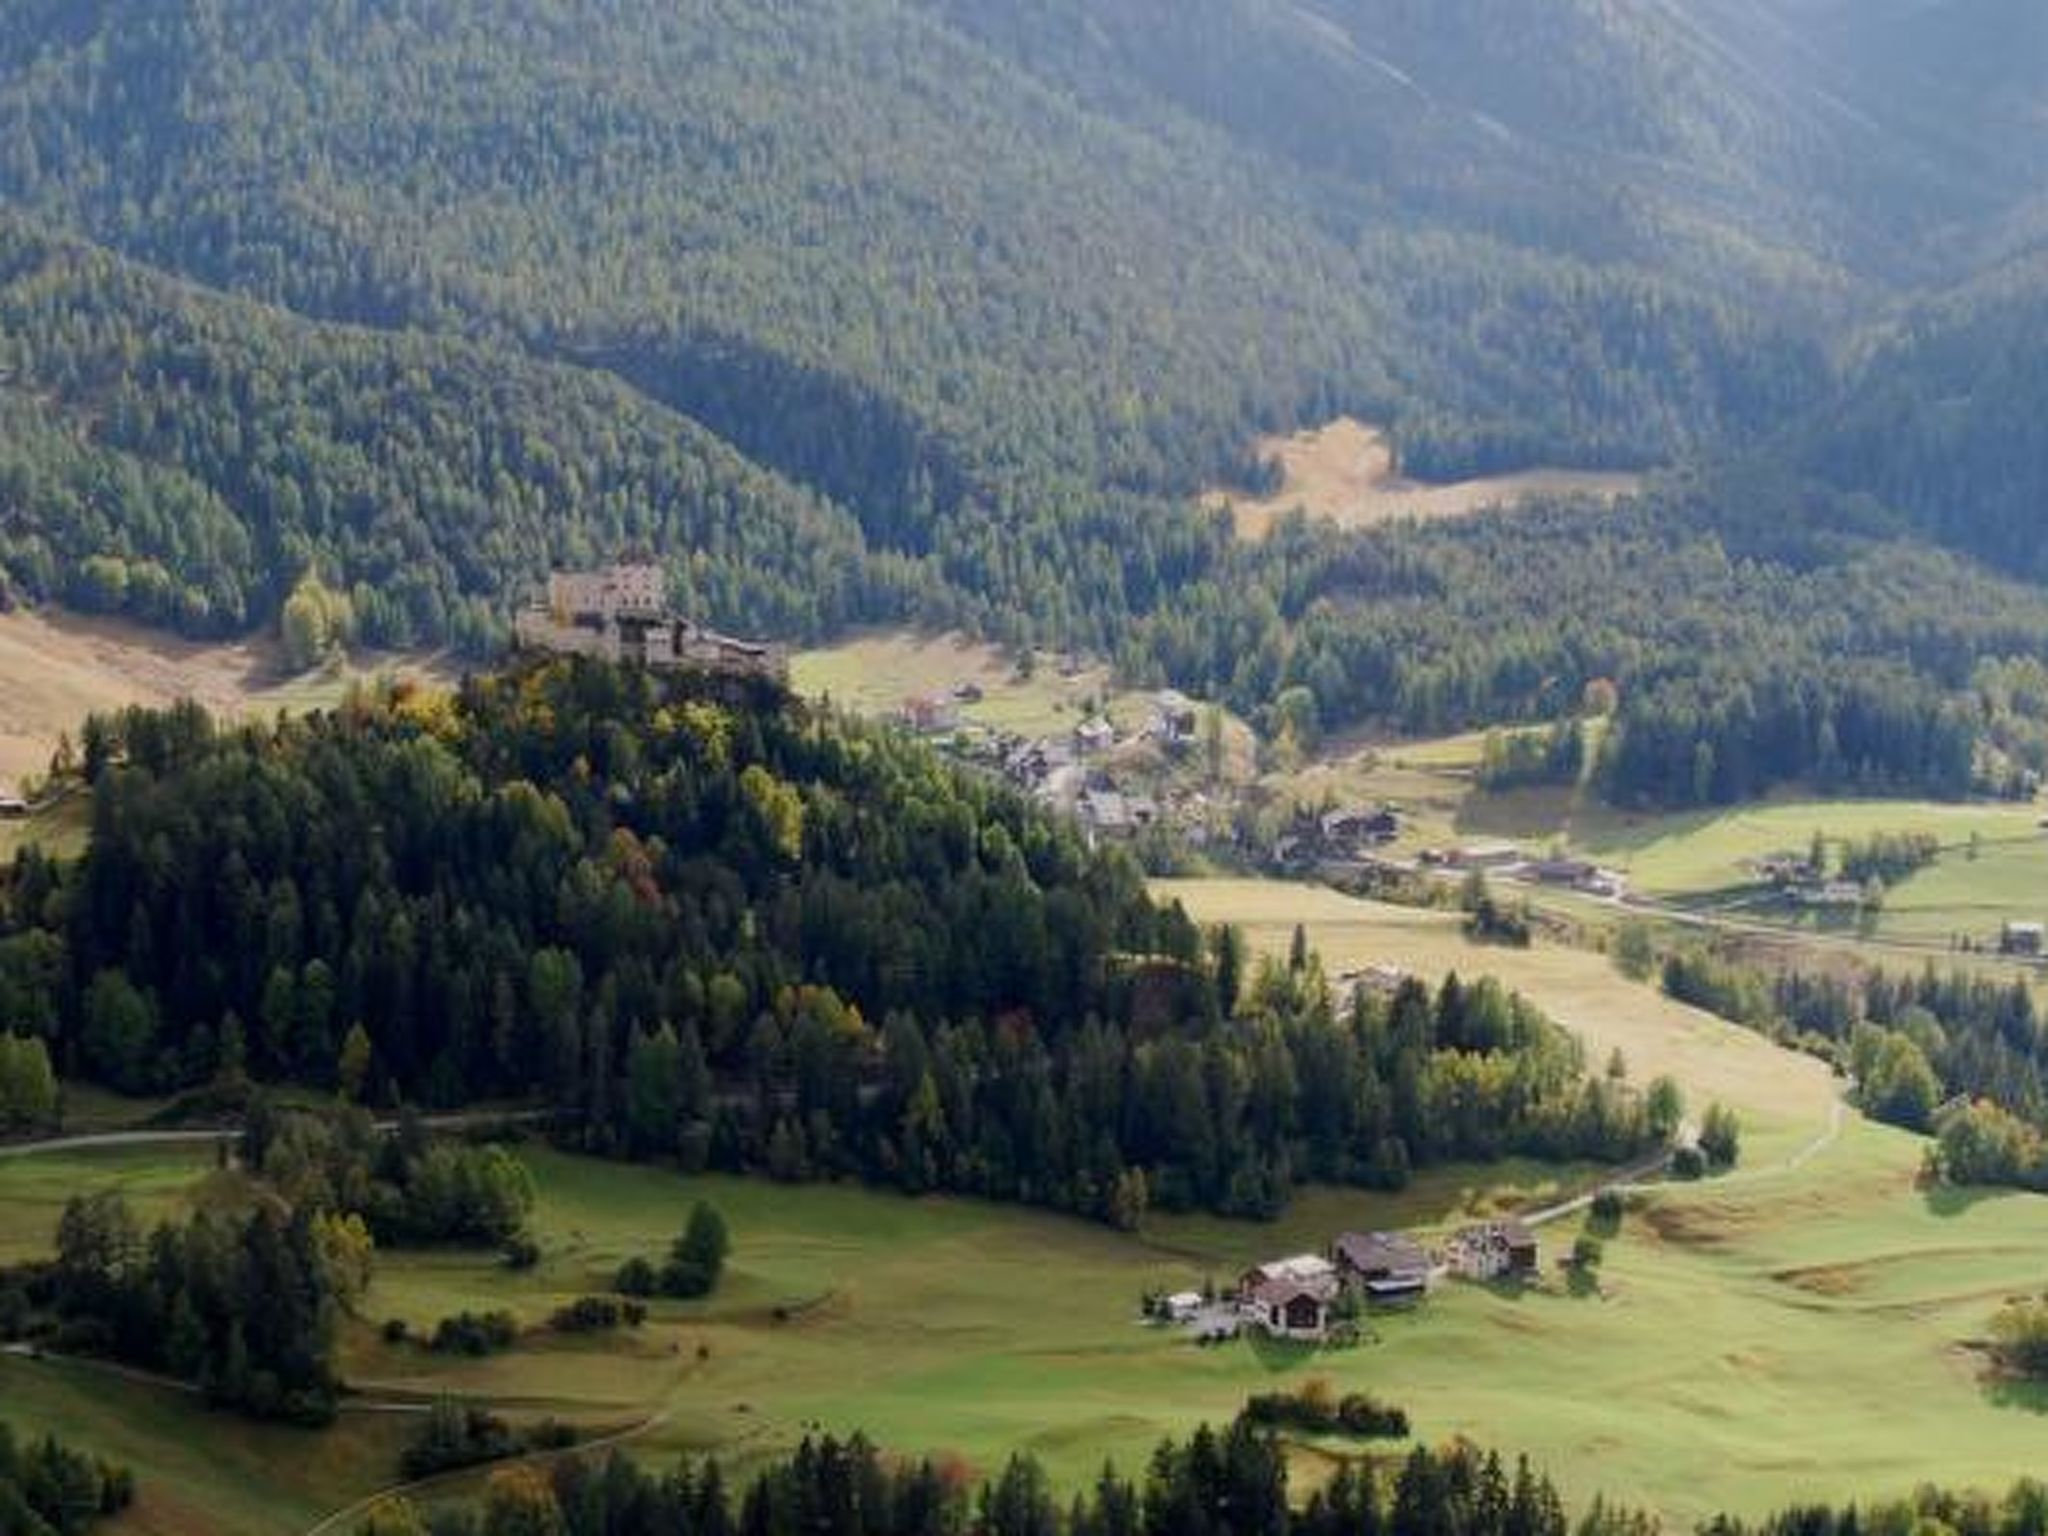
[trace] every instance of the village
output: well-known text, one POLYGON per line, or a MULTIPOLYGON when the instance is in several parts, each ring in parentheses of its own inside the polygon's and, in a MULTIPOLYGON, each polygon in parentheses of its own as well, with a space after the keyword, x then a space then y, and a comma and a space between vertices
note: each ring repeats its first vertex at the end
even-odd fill
POLYGON ((1436 1285, 1451 1278, 1480 1284, 1530 1285, 1541 1280, 1539 1245, 1534 1226, 1519 1219, 1500 1219, 1460 1227, 1435 1250, 1405 1233, 1379 1231, 1339 1233, 1325 1253, 1303 1253, 1262 1262, 1243 1271, 1231 1286, 1148 1296, 1144 1311, 1149 1322, 1179 1328, 1197 1342, 1216 1343, 1251 1334, 1294 1343, 1333 1344, 1356 1341, 1359 1318, 1374 1310, 1411 1309, 1423 1303, 1436 1285))

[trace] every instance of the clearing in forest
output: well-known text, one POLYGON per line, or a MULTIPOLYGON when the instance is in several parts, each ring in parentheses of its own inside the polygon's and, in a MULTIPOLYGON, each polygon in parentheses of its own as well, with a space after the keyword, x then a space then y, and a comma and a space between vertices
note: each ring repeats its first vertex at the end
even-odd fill
POLYGON ((1320 428, 1258 440, 1255 450, 1261 459, 1278 461, 1283 478, 1280 488, 1266 497, 1219 491, 1216 499, 1230 510, 1240 538, 1262 539, 1276 521, 1296 509, 1357 529, 1394 521, 1460 517, 1487 510, 1510 509, 1540 498, 1588 497, 1610 501, 1635 493, 1643 481, 1636 474, 1542 468, 1437 485, 1402 476, 1388 430, 1346 416, 1320 428))

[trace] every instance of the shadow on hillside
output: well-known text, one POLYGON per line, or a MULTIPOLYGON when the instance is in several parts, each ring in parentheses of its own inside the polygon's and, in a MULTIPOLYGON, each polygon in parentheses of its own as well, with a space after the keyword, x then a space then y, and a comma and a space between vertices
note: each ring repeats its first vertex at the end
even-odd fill
POLYGON ((1966 1214, 1982 1204, 2016 1198, 2021 1192, 2016 1190, 1983 1186, 1960 1187, 1935 1182, 1923 1188, 1923 1201, 1930 1214, 1944 1218, 1952 1218, 1966 1214))
POLYGON ((1273 1374, 1290 1372, 1315 1363, 1321 1349, 1314 1343, 1277 1339, 1259 1329, 1249 1331, 1248 1340, 1253 1356, 1264 1369, 1273 1374))
POLYGON ((2048 1381, 1998 1375, 1994 1375, 1986 1381, 1984 1390, 1987 1400, 1995 1406, 2034 1414, 2038 1416, 2048 1416, 2048 1381))

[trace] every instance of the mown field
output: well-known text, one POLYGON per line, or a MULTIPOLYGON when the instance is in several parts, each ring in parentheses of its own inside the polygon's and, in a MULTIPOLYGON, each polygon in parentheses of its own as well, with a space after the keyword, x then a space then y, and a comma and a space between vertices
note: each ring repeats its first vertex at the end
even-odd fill
MULTIPOLYGON (((1680 1526, 1718 1508, 1752 1512, 1799 1497, 1900 1492, 1925 1478, 1990 1486, 2037 1467, 2048 1397, 1991 1384, 1972 1345, 2002 1297, 2044 1283, 2048 1200, 2024 1196, 1956 1197, 1918 1189, 1919 1142, 1838 1112, 1825 1069, 1620 980, 1594 955, 1472 951, 1444 920, 1290 888, 1229 882, 1168 888, 1202 916, 1234 915, 1274 945, 1301 919, 1335 963, 1385 957, 1418 970, 1499 971, 1604 1052, 1621 1047, 1635 1076, 1673 1071, 1696 1102, 1722 1097, 1745 1116, 1745 1167, 1723 1181, 1648 1195, 1610 1247, 1601 1296, 1576 1296, 1554 1282, 1523 1296, 1453 1286, 1417 1315, 1380 1320, 1366 1346, 1321 1354, 1257 1344, 1205 1351, 1134 1321, 1141 1290, 1229 1275, 1250 1258, 1319 1245, 1344 1226, 1444 1226, 1473 1211, 1527 1207, 1583 1182, 1584 1170, 1441 1169, 1398 1197, 1307 1190, 1276 1227, 1156 1215, 1136 1237, 1037 1213, 845 1188, 784 1187, 526 1151, 539 1188, 540 1267, 517 1275, 474 1253, 388 1253, 345 1350, 348 1376, 373 1396, 473 1393, 523 1417, 552 1412, 599 1432, 655 1421, 633 1445, 651 1459, 707 1450, 743 1466, 821 1426, 989 1470, 1013 1447, 1034 1450, 1064 1483, 1088 1477, 1106 1456, 1135 1468, 1162 1434, 1231 1415, 1247 1393, 1319 1375, 1403 1403, 1430 1440, 1461 1433, 1548 1464, 1575 1500, 1601 1492, 1649 1505, 1680 1526), (381 1342, 373 1325, 394 1315, 421 1329, 460 1307, 508 1307, 533 1326, 564 1299, 601 1287, 623 1257, 660 1250, 701 1197, 730 1218, 736 1245, 726 1285, 710 1304, 659 1303, 647 1328, 606 1340, 537 1338, 505 1356, 457 1363, 381 1342)), ((403 1421, 355 1414, 322 1441, 198 1416, 154 1390, 95 1391, 75 1366, 0 1360, 0 1394, 10 1413, 104 1445, 138 1464, 148 1493, 125 1531, 289 1531, 389 1474, 403 1421)), ((135 1150, 0 1161, 1 1255, 21 1258, 46 1245, 65 1194, 117 1181, 150 1213, 221 1194, 206 1153, 135 1150)), ((1554 1254, 1575 1230, 1567 1219, 1547 1239, 1554 1254)))

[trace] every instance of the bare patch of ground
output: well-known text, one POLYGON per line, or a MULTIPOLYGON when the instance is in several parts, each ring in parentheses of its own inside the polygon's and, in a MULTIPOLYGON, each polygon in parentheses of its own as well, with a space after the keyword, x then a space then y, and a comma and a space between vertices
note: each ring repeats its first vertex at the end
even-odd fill
POLYGON ((1259 457, 1279 462, 1284 479, 1279 491, 1260 498, 1232 492, 1218 492, 1216 499, 1230 510, 1240 538, 1261 539, 1278 519, 1297 509, 1346 527, 1367 527, 1393 521, 1462 517, 1486 510, 1517 507, 1537 498, 1573 496, 1613 501, 1640 489, 1640 475, 1541 468, 1447 484, 1424 483, 1400 475, 1391 438, 1385 429, 1348 417, 1291 436, 1262 438, 1255 447, 1259 457))
POLYGON ((190 698, 223 717, 318 706, 338 699, 350 678, 382 670, 417 674, 431 670, 430 662, 394 657, 367 657, 308 676, 291 677, 282 669, 275 642, 265 636, 230 642, 195 642, 123 621, 44 610, 0 613, 0 787, 44 773, 61 736, 68 732, 74 740, 86 716, 130 706, 159 707, 190 698))

